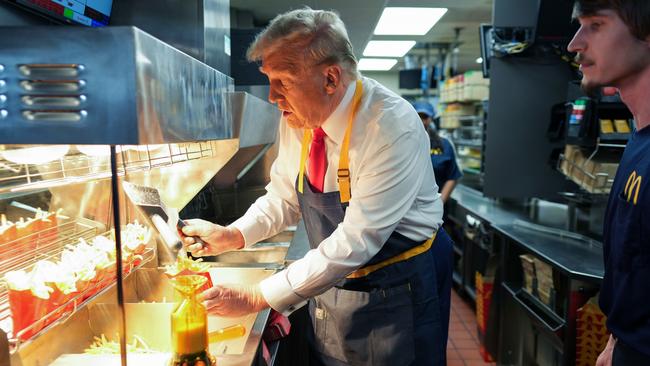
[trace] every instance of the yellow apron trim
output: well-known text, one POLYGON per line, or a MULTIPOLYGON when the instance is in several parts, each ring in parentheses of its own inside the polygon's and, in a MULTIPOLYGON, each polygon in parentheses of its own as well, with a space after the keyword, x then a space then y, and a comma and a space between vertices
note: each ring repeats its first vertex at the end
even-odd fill
POLYGON ((349 160, 349 141, 354 120, 356 116, 362 95, 362 84, 361 80, 357 80, 352 107, 352 112, 349 116, 347 128, 343 140, 339 162, 339 167, 337 173, 337 181, 339 185, 340 200, 342 204, 350 201, 351 195, 350 181, 349 160))
MULTIPOLYGON (((352 105, 352 111, 349 116, 346 130, 342 144, 339 161, 339 167, 337 173, 337 182, 339 185, 340 199, 342 203, 349 202, 351 197, 349 163, 349 141, 353 123, 360 104, 363 89, 361 80, 357 80, 352 105)), ((308 156, 308 148, 312 134, 312 130, 305 129, 303 136, 301 151, 301 156, 298 185, 298 192, 303 193, 304 185, 303 183, 304 179, 305 163, 308 156)))
POLYGON ((307 158, 308 154, 308 149, 309 143, 312 137, 312 133, 310 129, 305 129, 302 142, 301 153, 301 160, 299 176, 298 185, 298 189, 300 193, 303 193, 303 186, 305 166, 305 162, 307 158))
POLYGON ((431 247, 435 239, 437 232, 428 240, 422 244, 408 250, 402 253, 378 263, 361 268, 349 274, 346 278, 350 279, 354 279, 363 277, 373 272, 392 264, 407 260, 413 257, 428 251, 431 247))

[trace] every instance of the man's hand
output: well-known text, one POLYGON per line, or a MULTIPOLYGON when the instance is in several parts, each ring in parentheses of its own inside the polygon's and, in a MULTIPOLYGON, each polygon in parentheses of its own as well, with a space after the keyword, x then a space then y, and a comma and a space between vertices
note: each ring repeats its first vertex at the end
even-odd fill
POLYGON ((183 243, 187 250, 195 257, 215 255, 228 251, 243 248, 245 243, 243 236, 238 229, 231 227, 225 227, 200 219, 185 220, 186 226, 181 229, 184 236, 183 243), (195 241, 193 237, 198 237, 205 242, 205 246, 195 241))
POLYGON ((210 314, 228 317, 237 317, 261 311, 269 306, 262 294, 258 285, 236 285, 217 285, 203 292, 202 294, 204 302, 210 314))
POLYGON ((596 362, 596 366, 612 366, 612 360, 613 352, 616 342, 616 341, 611 333, 608 342, 605 348, 598 357, 596 362))

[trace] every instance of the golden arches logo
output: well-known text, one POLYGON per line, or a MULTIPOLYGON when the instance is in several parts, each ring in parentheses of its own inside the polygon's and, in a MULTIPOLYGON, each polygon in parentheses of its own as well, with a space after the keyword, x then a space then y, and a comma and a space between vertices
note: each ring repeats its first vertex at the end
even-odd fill
POLYGON ((637 175, 637 171, 633 171, 630 175, 626 183, 624 190, 624 195, 629 203, 633 196, 633 204, 635 205, 637 204, 638 196, 640 188, 642 181, 642 176, 637 175))

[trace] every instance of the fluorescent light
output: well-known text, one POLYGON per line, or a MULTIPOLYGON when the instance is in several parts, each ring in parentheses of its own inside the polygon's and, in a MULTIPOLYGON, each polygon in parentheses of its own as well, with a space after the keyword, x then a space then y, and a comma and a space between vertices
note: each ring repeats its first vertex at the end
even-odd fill
POLYGON ((385 8, 374 32, 375 35, 425 35, 440 19, 447 11, 447 8, 426 8, 404 7, 388 7, 385 8))
POLYGON ((364 71, 388 71, 397 63, 397 59, 386 59, 366 58, 362 58, 358 64, 358 69, 364 71))
POLYGON ((483 63, 483 59, 482 57, 478 57, 475 61, 478 65, 479 64, 483 63))
POLYGON ((370 41, 366 47, 363 53, 364 56, 387 57, 402 57, 417 43, 414 41, 370 41))

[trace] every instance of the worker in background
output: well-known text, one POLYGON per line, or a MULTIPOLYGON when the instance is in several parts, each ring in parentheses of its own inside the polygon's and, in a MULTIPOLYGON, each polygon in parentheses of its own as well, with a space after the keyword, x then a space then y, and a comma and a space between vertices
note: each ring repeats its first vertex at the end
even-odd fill
MULTIPOLYGON (((418 114, 429 136, 429 142, 430 154, 435 180, 437 187, 441 187, 440 192, 443 204, 448 200, 458 180, 462 175, 458 167, 453 146, 449 140, 440 136, 437 127, 432 118, 435 114, 433 105, 425 101, 419 101, 412 104, 418 114)), ((437 286, 440 291, 441 318, 443 333, 443 340, 446 346, 448 338, 448 330, 450 315, 451 297, 450 297, 453 279, 453 246, 433 246, 432 253, 436 262, 437 280, 437 286)))
POLYGON ((462 174, 458 166, 454 147, 448 139, 440 136, 438 132, 438 128, 434 123, 432 119, 435 114, 433 106, 431 103, 424 101, 419 101, 412 104, 419 115, 429 135, 431 161, 433 166, 436 183, 439 188, 443 202, 447 202, 457 183, 462 174))
POLYGON ((627 144, 612 186, 605 214, 603 238, 604 250, 605 273, 600 294, 600 305, 607 318, 607 326, 611 334, 607 346, 598 358, 597 366, 650 365, 650 259, 650 128, 650 43, 650 0, 579 0, 575 2, 574 15, 581 25, 568 47, 569 51, 578 53, 576 58, 583 75, 582 86, 588 93, 606 86, 618 88, 622 100, 633 114, 636 128, 627 144))
POLYGON ((335 13, 304 8, 279 15, 257 37, 247 52, 251 61, 261 61, 261 70, 270 81, 269 100, 281 109, 278 156, 272 167, 267 192, 252 205, 243 217, 226 227, 199 220, 191 220, 183 230, 186 236, 200 236, 208 245, 204 248, 188 237, 184 241, 194 255, 212 255, 250 245, 278 233, 303 218, 311 248, 305 256, 255 286, 222 285, 203 292, 210 312, 223 316, 238 316, 270 307, 286 315, 307 303, 314 331, 309 335, 314 364, 335 365, 444 365, 446 348, 443 340, 437 272, 431 246, 451 247, 451 240, 441 227, 443 204, 437 189, 429 156, 428 138, 414 109, 403 99, 373 80, 361 76, 344 24, 335 13))

